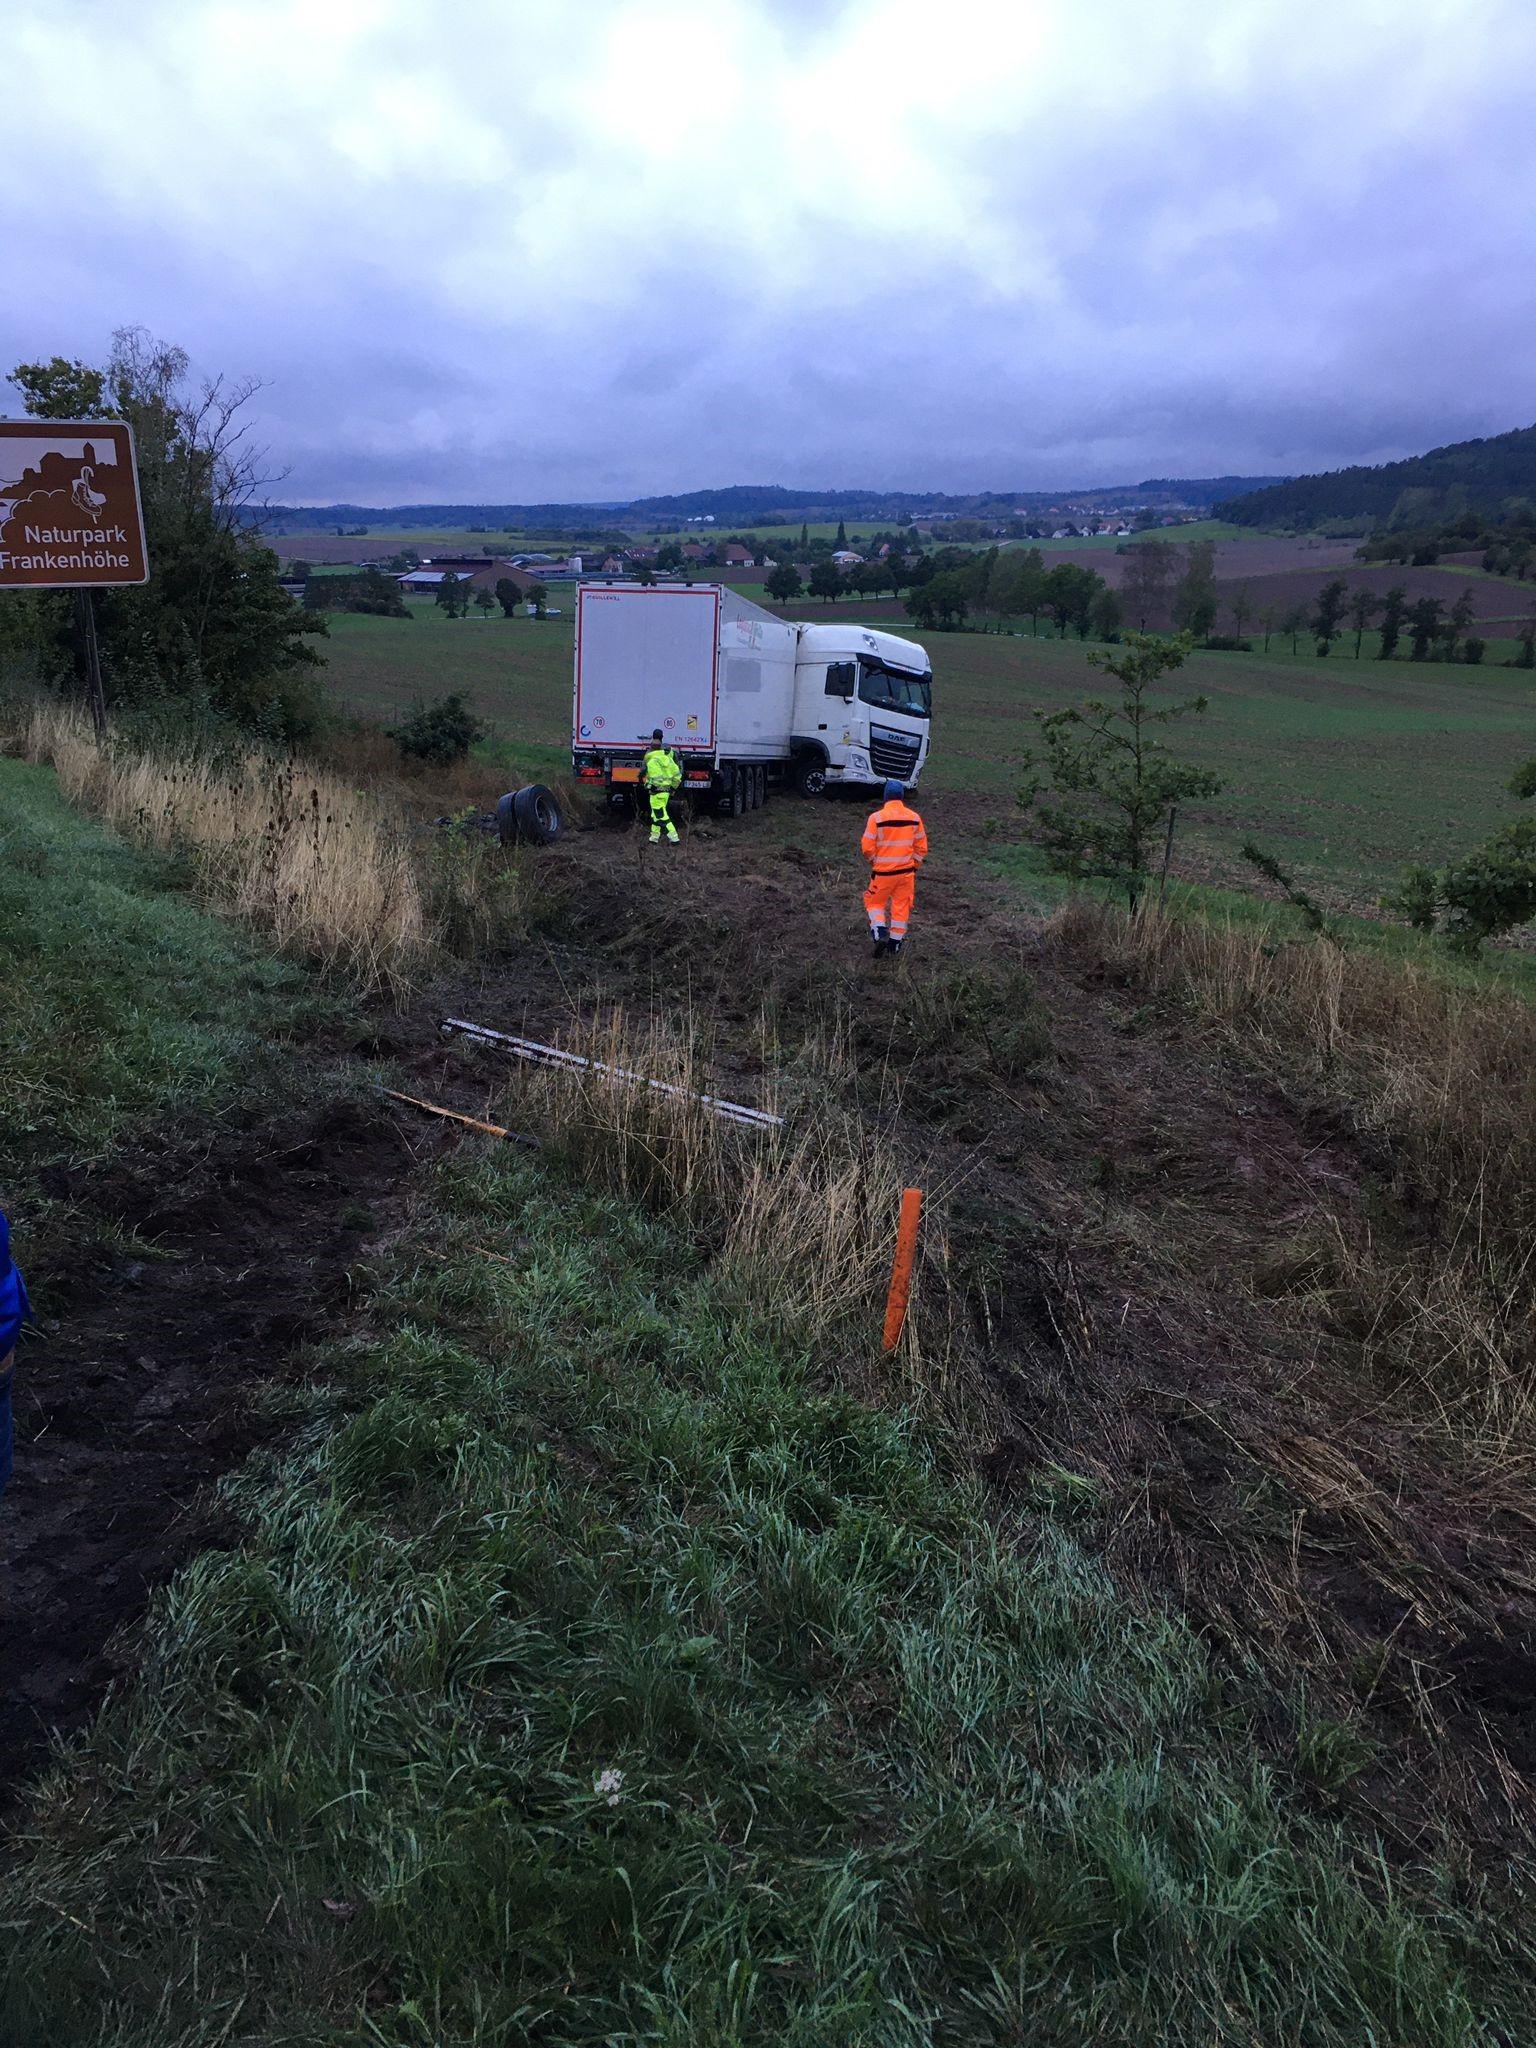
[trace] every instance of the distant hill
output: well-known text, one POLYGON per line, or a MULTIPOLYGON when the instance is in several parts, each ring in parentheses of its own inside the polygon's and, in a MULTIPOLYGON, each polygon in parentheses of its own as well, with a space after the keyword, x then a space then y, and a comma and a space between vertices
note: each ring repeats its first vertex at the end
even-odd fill
POLYGON ((1161 478, 1145 480, 1132 488, 1151 497, 1182 497, 1184 503, 1213 504, 1290 482, 1286 476, 1256 476, 1226 475, 1218 477, 1198 479, 1161 478))
POLYGON ((904 524, 915 519, 947 516, 1003 519, 1017 512, 1034 513, 1066 509, 1107 510, 1142 504, 1163 508, 1209 508, 1219 498, 1235 499, 1284 481, 1273 477, 1226 476, 1200 479, 1160 478, 1134 484, 1048 491, 990 491, 966 495, 937 492, 810 489, 786 486, 741 485, 623 501, 580 503, 494 504, 267 506, 260 515, 265 525, 286 533, 356 527, 409 530, 484 528, 490 532, 531 529, 608 531, 617 526, 659 527, 706 518, 725 528, 791 522, 848 519, 904 524))
POLYGON ((1357 466, 1293 479, 1251 492, 1230 494, 1216 506, 1217 515, 1239 524, 1305 529, 1333 519, 1363 519, 1374 525, 1428 526, 1463 511, 1498 512, 1510 498, 1536 499, 1536 428, 1536 424, 1492 437, 1475 439, 1434 449, 1425 454, 1378 466, 1357 466))

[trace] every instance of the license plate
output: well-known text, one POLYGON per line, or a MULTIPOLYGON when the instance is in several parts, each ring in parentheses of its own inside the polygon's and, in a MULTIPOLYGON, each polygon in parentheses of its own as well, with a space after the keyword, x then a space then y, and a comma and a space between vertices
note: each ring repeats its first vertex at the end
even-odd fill
POLYGON ((639 783, 641 772, 637 766, 615 764, 611 771, 611 780, 615 783, 639 783))

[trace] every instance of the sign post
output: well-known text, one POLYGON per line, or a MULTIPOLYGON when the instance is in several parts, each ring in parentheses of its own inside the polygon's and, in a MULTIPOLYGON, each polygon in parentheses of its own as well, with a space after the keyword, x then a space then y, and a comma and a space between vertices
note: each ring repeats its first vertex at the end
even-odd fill
POLYGON ((0 591, 66 589, 74 591, 76 666, 87 692, 96 731, 104 733, 106 721, 93 591, 146 583, 149 573, 132 429, 119 421, 58 422, 32 419, 0 421, 0 591))

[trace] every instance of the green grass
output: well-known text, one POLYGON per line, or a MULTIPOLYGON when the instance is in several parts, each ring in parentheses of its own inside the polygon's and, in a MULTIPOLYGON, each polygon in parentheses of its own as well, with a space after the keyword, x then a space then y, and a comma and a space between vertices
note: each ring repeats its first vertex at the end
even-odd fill
POLYGON ((303 970, 260 953, 238 930, 177 893, 172 863, 132 848, 67 806, 50 770, 0 757, 0 978, 0 1149, 12 1212, 34 1213, 30 1197, 38 1171, 52 1159, 102 1156, 148 1118, 175 1118, 236 1094, 259 1074, 275 1041, 313 1021, 321 1002, 303 970))
MULTIPOLYGON (((1327 2048, 1377 2041, 1457 2048, 1496 2039, 1485 1932, 1431 1870, 1395 1874, 1307 1810, 1322 1768, 1338 1777, 1341 1741, 1294 1755, 1284 1776, 1257 1760, 1258 1733, 1181 1623, 1137 1610, 1046 1511, 1001 1534, 948 1442, 911 1412, 876 1412, 843 1394, 808 1348, 770 1348, 677 1229, 501 1147, 461 1152, 378 1280, 371 1325, 345 1350, 296 1450, 234 1486, 244 1541, 191 1567, 156 1601, 143 1673, 52 1783, 18 1847, 0 1911, 0 2036, 13 2048, 200 2048, 221 2041, 486 2048, 507 2043, 864 2048, 864 2044, 1302 2042, 1327 2048)), ((1507 2024, 1524 2007, 1509 1964, 1507 2024)))
MULTIPOLYGON (((1408 861, 1443 862, 1522 813, 1504 787, 1513 765, 1536 749, 1536 673, 1501 666, 1356 660, 1344 647, 1324 661, 1275 643, 1269 655, 1198 652, 1169 687, 1209 697, 1209 711, 1180 729, 1176 745, 1223 777, 1223 795, 1185 815, 1180 830, 1181 871, 1229 889, 1249 884, 1237 847, 1251 833, 1309 885, 1342 907, 1371 913, 1408 861)), ((372 716, 395 716, 416 697, 461 687, 515 754, 542 773, 568 761, 571 621, 444 620, 426 606, 411 623, 345 615, 333 621, 328 657, 335 694, 372 716)), ((1077 639, 1023 634, 924 635, 935 669, 934 752, 923 784, 935 825, 949 832, 948 846, 990 856, 1021 829, 1012 795, 1020 779, 1019 756, 1034 734, 1029 712, 1069 703, 1104 687, 1077 639), (946 826, 943 805, 947 795, 969 800, 946 826)), ((807 603, 804 617, 837 617, 837 609, 807 603)))

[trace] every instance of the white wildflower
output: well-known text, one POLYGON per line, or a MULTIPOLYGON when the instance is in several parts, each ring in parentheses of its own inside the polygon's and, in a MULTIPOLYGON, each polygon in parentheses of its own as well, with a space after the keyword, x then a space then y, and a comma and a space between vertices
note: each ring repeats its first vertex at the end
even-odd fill
POLYGON ((603 1769, 594 1779, 594 1790, 596 1794, 605 1798, 606 1803, 610 1808, 615 1807, 620 1803, 624 1781, 622 1770, 609 1767, 603 1769))

